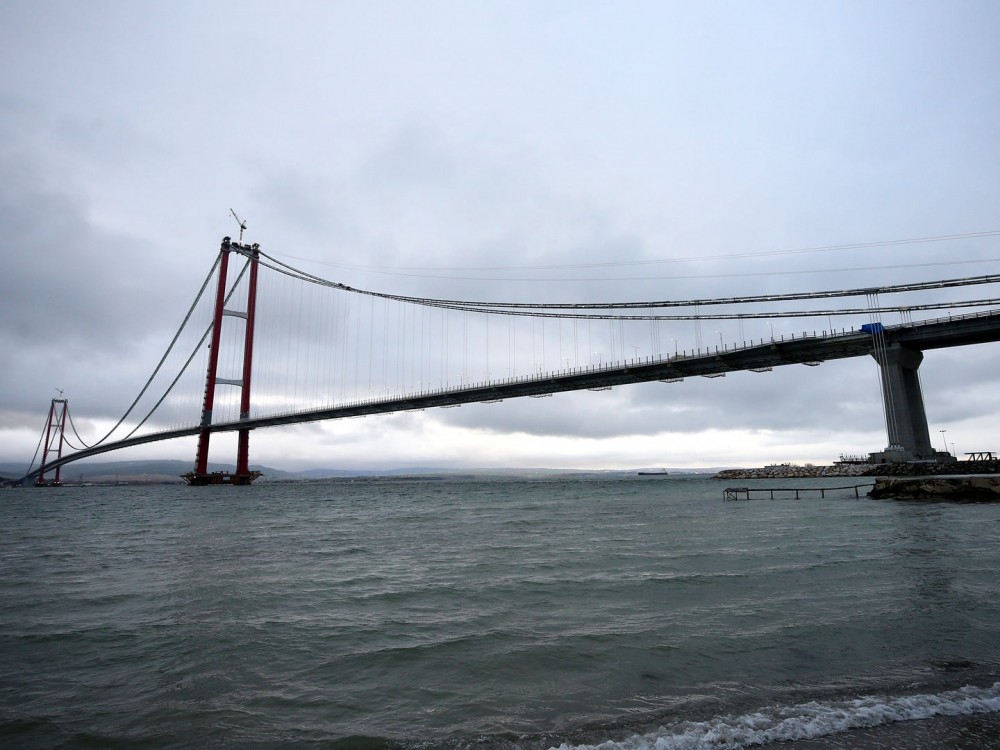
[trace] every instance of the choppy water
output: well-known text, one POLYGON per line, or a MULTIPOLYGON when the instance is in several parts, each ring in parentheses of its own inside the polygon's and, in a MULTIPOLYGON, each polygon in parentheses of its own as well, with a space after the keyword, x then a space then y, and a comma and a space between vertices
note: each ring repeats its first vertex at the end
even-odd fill
MULTIPOLYGON (((24 747, 492 747, 722 748, 796 739, 844 747, 918 747, 932 716, 975 715, 989 737, 1000 711, 1000 506, 897 503, 856 499, 850 490, 823 498, 722 502, 722 484, 705 478, 368 480, 244 488, 130 487, 8 490, 0 495, 0 745, 24 747)), ((832 482, 796 480, 791 484, 821 486, 832 482)))

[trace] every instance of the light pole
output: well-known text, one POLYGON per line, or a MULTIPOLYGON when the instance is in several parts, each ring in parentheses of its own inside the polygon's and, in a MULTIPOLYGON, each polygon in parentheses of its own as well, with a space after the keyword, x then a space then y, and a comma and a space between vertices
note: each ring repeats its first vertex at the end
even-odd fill
POLYGON ((943 429, 938 431, 942 434, 942 438, 944 446, 944 452, 948 454, 947 445, 947 444, 945 436, 946 430, 943 429))
POLYGON ((719 336, 720 343, 720 347, 724 347, 723 340, 723 334, 720 330, 716 330, 716 332, 719 336))
POLYGON ((675 357, 679 356, 678 355, 678 339, 674 338, 671 339, 675 345, 675 357))
POLYGON ((770 322, 768 322, 768 323, 770 330, 770 340, 774 342, 774 323, 770 322))

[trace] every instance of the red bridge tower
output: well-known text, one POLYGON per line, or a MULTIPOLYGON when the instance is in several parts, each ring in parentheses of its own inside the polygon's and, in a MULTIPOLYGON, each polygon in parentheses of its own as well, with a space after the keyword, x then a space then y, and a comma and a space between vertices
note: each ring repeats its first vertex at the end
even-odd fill
POLYGON ((52 398, 47 424, 44 448, 42 455, 41 468, 38 474, 35 484, 40 487, 45 486, 61 486, 61 465, 56 467, 53 480, 49 482, 45 481, 46 468, 51 453, 55 453, 55 461, 59 461, 62 457, 62 451, 64 443, 64 428, 66 421, 68 401, 62 398, 52 398), (58 438, 54 438, 57 432, 58 438))
POLYGON ((238 485, 248 485, 260 476, 262 472, 249 470, 249 427, 238 430, 236 473, 222 472, 208 472, 208 455, 216 385, 223 384, 241 388, 240 420, 249 419, 253 346, 258 272, 259 248, 257 244, 249 245, 231 242, 230 237, 225 237, 221 244, 218 281, 203 408, 194 470, 182 476, 191 485, 227 484, 238 485), (233 380, 218 378, 217 374, 222 323, 223 318, 228 316, 245 318, 245 330, 241 379, 233 380), (246 311, 226 310, 228 260, 231 251, 246 256, 250 262, 246 311))

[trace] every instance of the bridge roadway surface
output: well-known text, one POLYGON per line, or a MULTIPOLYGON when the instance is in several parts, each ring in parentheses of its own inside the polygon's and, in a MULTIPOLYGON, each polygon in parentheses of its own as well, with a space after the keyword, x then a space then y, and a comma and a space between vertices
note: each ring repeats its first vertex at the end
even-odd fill
MULTIPOLYGON (((613 386, 655 381, 672 381, 687 377, 718 377, 730 372, 765 369, 792 364, 817 364, 823 361, 870 355, 874 353, 873 338, 868 332, 853 331, 848 333, 825 335, 809 335, 765 341, 760 344, 720 349, 659 359, 638 360, 547 374, 541 377, 516 377, 451 389, 434 390, 405 396, 357 401, 338 406, 215 424, 210 427, 212 432, 224 432, 439 407, 444 408, 470 403, 499 401, 508 398, 548 396, 555 393, 587 389, 602 390, 613 386)), ((1000 341, 1000 309, 979 313, 885 327, 885 345, 900 344, 911 349, 924 350, 1000 341)), ((46 472, 73 461, 115 450, 152 442, 198 435, 199 425, 133 437, 76 452, 45 466, 46 472)), ((27 477, 37 476, 39 469, 27 477)))

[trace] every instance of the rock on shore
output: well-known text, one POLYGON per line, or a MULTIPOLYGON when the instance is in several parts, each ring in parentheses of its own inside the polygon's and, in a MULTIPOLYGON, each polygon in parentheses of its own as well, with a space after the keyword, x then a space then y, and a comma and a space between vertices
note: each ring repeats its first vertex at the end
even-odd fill
POLYGON ((800 466, 788 464, 774 465, 757 468, 725 469, 714 475, 715 479, 772 479, 876 476, 931 476, 944 474, 953 475, 991 475, 1000 474, 1000 461, 966 461, 887 464, 861 463, 841 463, 830 465, 808 465, 800 466))
POLYGON ((806 465, 807 466, 782 465, 768 466, 759 468, 729 469, 721 471, 714 475, 714 479, 771 479, 804 478, 869 476, 869 472, 877 468, 876 464, 835 464, 822 466, 806 465))
POLYGON ((874 487, 868 494, 873 498, 888 498, 900 500, 925 500, 975 503, 982 502, 1000 502, 1000 476, 968 476, 962 477, 880 478, 876 479, 874 487))

